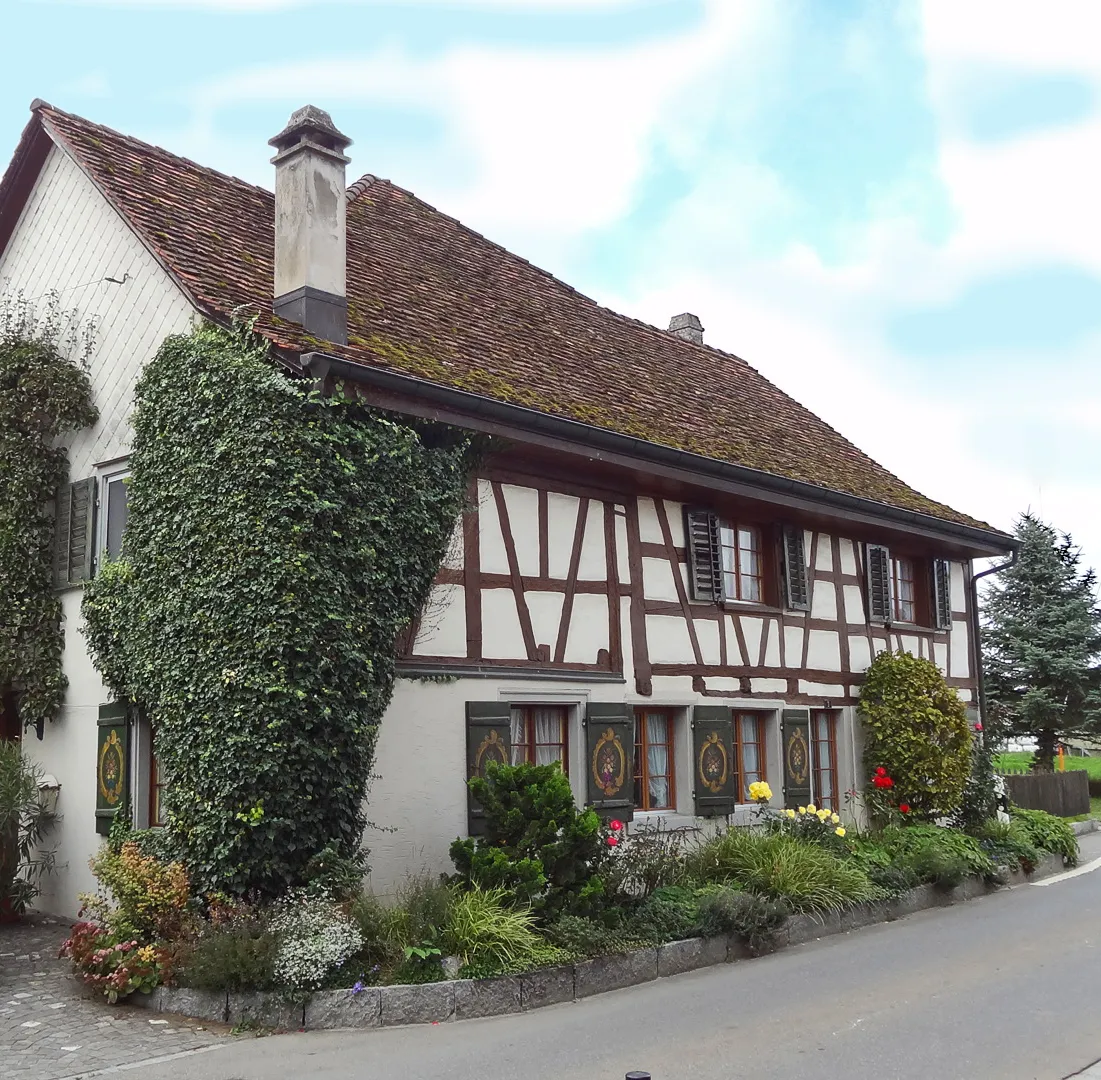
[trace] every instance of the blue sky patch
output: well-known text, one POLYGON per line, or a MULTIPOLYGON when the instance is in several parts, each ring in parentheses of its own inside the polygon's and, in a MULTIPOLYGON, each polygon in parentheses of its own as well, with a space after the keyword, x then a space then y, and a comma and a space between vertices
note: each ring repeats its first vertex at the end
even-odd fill
POLYGON ((997 73, 975 79, 961 96, 960 105, 965 128, 970 136, 978 141, 1000 141, 1030 134, 1038 130, 1075 123, 1085 119, 1097 108, 1097 91, 1091 83, 1072 74, 1052 73, 997 73))

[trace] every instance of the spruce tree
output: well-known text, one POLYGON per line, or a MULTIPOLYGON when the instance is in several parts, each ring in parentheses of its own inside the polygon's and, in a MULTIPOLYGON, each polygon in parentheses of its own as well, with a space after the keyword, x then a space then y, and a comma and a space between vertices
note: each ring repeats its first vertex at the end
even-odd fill
POLYGON ((991 733, 999 741, 1007 737, 1034 737, 1037 743, 1033 766, 1039 771, 1051 771, 1058 742, 1071 737, 1101 736, 1101 613, 1096 602, 1094 570, 1080 568, 1081 553, 1068 534, 1060 533, 1028 512, 1019 519, 1014 533, 1021 544, 1016 565, 1000 573, 986 592, 983 655, 991 733))

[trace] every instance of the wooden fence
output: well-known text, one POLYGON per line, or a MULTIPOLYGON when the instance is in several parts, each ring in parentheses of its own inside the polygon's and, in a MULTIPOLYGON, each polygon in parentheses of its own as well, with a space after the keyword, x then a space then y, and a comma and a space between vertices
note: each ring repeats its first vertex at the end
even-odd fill
POLYGON ((1009 798, 1015 805, 1026 808, 1043 810, 1051 814, 1062 817, 1073 817, 1090 813, 1090 785, 1088 773, 1084 770, 1068 770, 1064 772, 1042 773, 1031 773, 1005 776, 1009 798))

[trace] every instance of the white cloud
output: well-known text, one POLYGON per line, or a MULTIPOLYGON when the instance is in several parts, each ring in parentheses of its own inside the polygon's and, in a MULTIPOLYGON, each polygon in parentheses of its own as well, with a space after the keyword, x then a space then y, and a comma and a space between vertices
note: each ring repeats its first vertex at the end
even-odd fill
MULTIPOLYGON (((1101 5, 1053 3, 1038 14, 1034 3, 928 0, 922 12, 930 91, 941 136, 938 166, 956 215, 952 234, 943 245, 924 240, 911 211, 915 193, 908 178, 881 196, 872 221, 853 228, 846 263, 829 266, 804 245, 763 258, 748 241, 756 222, 787 213, 794 194, 738 146, 711 147, 705 138, 718 109, 755 109, 754 81, 768 77, 785 13, 761 0, 710 0, 702 27, 662 41, 593 51, 461 47, 425 59, 392 49, 320 63, 251 68, 198 88, 186 153, 231 169, 240 161, 263 162, 258 148, 220 141, 219 112, 242 102, 270 102, 288 110, 308 100, 331 109, 339 125, 341 106, 390 104, 426 110, 444 120, 445 137, 392 178, 486 234, 552 270, 563 271, 581 243, 621 219, 659 144, 694 180, 665 225, 646 240, 645 284, 599 299, 660 325, 684 309, 700 314, 710 342, 743 356, 914 487, 1005 529, 1028 506, 1074 534, 1101 567, 1101 485, 1064 466, 1092 438, 1101 406, 1096 341, 1072 355, 1033 356, 976 389, 976 375, 928 373, 889 350, 880 328, 895 307, 951 300, 971 283, 997 271, 1059 260, 1101 272, 1095 193, 1101 180, 1101 121, 1092 117, 1075 126, 990 145, 968 142, 954 112, 959 74, 982 64, 1077 72, 1101 80, 1095 40, 1101 5), (1021 430, 1060 433, 1060 452, 1013 453, 1021 430), (1045 363, 1059 366, 1059 379, 1042 376, 1045 363), (992 430, 1001 437, 982 441, 976 432, 992 430)), ((356 169, 380 171, 370 133, 351 131, 356 169)), ((849 60, 858 66, 868 58, 855 39, 849 60)), ((267 180, 267 166, 249 166, 253 179, 267 180)))

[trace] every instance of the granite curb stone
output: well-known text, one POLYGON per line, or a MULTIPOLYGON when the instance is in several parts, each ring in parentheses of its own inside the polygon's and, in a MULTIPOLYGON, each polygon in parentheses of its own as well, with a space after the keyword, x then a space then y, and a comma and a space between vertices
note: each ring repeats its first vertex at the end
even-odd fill
POLYGON ((352 989, 321 991, 314 994, 305 1004, 304 1025, 307 1030, 326 1029, 379 1027, 381 1023, 381 998, 380 987, 367 987, 353 993, 352 989))
POLYGON ((666 977, 727 961, 728 949, 727 940, 723 937, 706 938, 696 937, 672 942, 659 946, 657 950, 657 978, 666 977))
POLYGON ((578 963, 575 967, 575 996, 579 999, 608 991, 627 987, 654 980, 658 977, 658 949, 654 946, 619 954, 600 957, 578 963))
POLYGON ((382 1026, 391 1026, 422 1023, 445 1022, 453 1018, 455 1011, 455 991, 453 982, 436 982, 417 985, 394 985, 380 987, 381 1004, 380 1013, 382 1026))
POLYGON ((521 1009, 526 1010, 543 1006, 575 1001, 575 969, 573 965, 559 965, 538 970, 520 975, 521 997, 521 1009))
POLYGON ((519 976, 504 976, 479 980, 462 980, 454 982, 455 1000, 454 1019, 476 1018, 521 1012, 521 982, 519 976))
POLYGON ((289 1002, 278 994, 254 991, 252 992, 230 993, 228 997, 228 1023, 235 1025, 247 1025, 251 1024, 274 1029, 299 1030, 304 1026, 304 1004, 289 1002))

